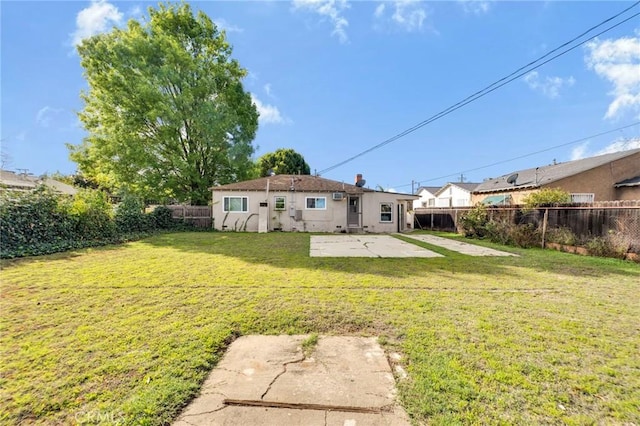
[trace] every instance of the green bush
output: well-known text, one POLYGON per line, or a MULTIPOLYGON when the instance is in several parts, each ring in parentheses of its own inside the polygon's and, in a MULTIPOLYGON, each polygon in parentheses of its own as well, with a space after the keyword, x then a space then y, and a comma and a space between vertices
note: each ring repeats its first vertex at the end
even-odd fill
POLYGON ((460 231, 467 237, 476 237, 481 238, 485 236, 487 232, 486 227, 488 223, 488 215, 486 206, 479 204, 465 213, 460 217, 459 222, 460 231))
POLYGON ((130 194, 125 194, 120 203, 116 208, 115 215, 115 221, 117 228, 120 233, 131 233, 146 232, 155 228, 152 223, 144 213, 144 204, 142 200, 134 195, 130 194))
POLYGON ((156 229, 164 229, 164 230, 177 228, 178 222, 172 218, 172 211, 168 207, 164 206, 157 206, 150 214, 153 222, 156 229))
POLYGON ((574 233, 569 228, 563 227, 555 228, 548 229, 545 238, 547 242, 573 246, 577 244, 578 239, 574 233))
POLYGON ((68 202, 68 211, 75 223, 77 239, 84 240, 94 240, 109 239, 116 236, 116 228, 113 219, 113 209, 106 194, 101 191, 84 189, 79 191, 74 197, 72 201, 68 202))
POLYGON ((15 192, 5 191, 0 194, 0 258, 9 258, 47 254, 68 250, 128 241, 145 237, 155 230, 167 229, 180 230, 194 230, 193 226, 187 225, 172 219, 170 210, 165 206, 158 207, 153 213, 147 214, 142 213, 142 202, 134 197, 126 195, 114 214, 113 207, 104 193, 94 190, 82 190, 73 197, 59 195, 42 185, 32 192, 15 192))

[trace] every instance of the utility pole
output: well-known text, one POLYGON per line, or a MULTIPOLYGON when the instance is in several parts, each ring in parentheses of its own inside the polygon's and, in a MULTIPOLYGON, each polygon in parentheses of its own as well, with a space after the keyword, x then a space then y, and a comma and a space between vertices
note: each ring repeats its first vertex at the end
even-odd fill
POLYGON ((460 179, 460 183, 463 183, 465 179, 465 177, 461 172, 460 179))
POLYGON ((412 188, 411 194, 415 194, 415 190, 414 186, 415 182, 412 178, 412 180, 411 184, 412 188))

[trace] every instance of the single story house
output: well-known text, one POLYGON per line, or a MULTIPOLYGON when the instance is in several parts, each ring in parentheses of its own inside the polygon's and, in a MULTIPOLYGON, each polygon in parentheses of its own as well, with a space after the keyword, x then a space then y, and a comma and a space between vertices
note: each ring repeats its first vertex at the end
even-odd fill
POLYGON ((212 187, 212 208, 213 228, 220 230, 232 230, 256 232, 266 232, 276 230, 314 232, 360 232, 383 233, 403 231, 413 223, 413 219, 408 212, 417 196, 413 195, 372 190, 364 187, 364 181, 359 173, 354 185, 310 175, 275 175, 247 181, 212 187))
POLYGON ((506 204, 522 204, 524 199, 530 194, 544 188, 559 188, 571 194, 572 202, 583 203, 602 201, 631 200, 640 200, 640 149, 629 150, 561 163, 555 163, 550 165, 516 171, 494 179, 487 179, 472 191, 472 204, 482 203, 495 205, 506 204))
POLYGON ((416 191, 416 195, 420 198, 412 202, 414 209, 418 208, 435 207, 436 203, 436 198, 435 194, 441 187, 431 186, 432 187, 420 186, 416 191))
POLYGON ((43 177, 43 178, 24 173, 17 173, 10 171, 0 170, 0 190, 13 191, 29 191, 33 190, 40 185, 44 185, 61 194, 68 195, 74 195, 77 193, 77 189, 70 185, 48 177, 43 177))
POLYGON ((473 205, 471 201, 472 199, 472 192, 480 183, 460 182, 450 182, 441 187, 434 195, 436 196, 435 207, 464 207, 473 205))

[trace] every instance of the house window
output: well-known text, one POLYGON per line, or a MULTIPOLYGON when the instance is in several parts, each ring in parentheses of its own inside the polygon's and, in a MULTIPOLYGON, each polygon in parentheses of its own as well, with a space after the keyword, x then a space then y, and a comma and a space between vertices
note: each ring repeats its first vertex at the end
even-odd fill
POLYGON ((306 209, 315 209, 322 210, 326 209, 326 197, 306 197, 306 209))
POLYGON ((571 196, 571 202, 574 203, 593 203, 594 201, 594 193, 572 193, 571 196))
POLYGON ((274 210, 285 210, 286 201, 286 197, 284 196, 277 196, 275 197, 274 198, 274 210))
POLYGON ((392 203, 381 203, 380 206, 380 222, 392 222, 392 203))
POLYGON ((428 201, 428 206, 430 207, 434 207, 435 205, 435 198, 429 198, 428 201))
POLYGON ((248 212, 248 197, 223 197, 223 212, 248 212))

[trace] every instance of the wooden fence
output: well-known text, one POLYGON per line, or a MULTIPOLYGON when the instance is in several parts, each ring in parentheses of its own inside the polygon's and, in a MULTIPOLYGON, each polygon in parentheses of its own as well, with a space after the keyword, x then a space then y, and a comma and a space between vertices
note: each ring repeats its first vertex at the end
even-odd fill
MULTIPOLYGON (((515 224, 533 224, 540 228, 544 226, 548 229, 557 228, 568 228, 577 236, 583 238, 603 237, 613 232, 622 233, 631 239, 634 245, 640 245, 640 201, 612 201, 587 204, 571 204, 549 207, 542 207, 527 211, 520 206, 497 206, 486 209, 490 220, 499 221, 505 221, 515 224)), ((459 218, 473 207, 462 207, 458 208, 417 208, 414 212, 414 228, 455 232, 458 228, 459 218)))
POLYGON ((212 206, 199 206, 177 205, 169 205, 168 207, 172 212, 172 217, 175 219, 181 219, 183 222, 191 224, 196 227, 201 228, 212 228, 212 206))

